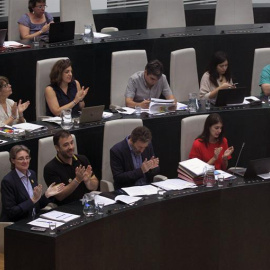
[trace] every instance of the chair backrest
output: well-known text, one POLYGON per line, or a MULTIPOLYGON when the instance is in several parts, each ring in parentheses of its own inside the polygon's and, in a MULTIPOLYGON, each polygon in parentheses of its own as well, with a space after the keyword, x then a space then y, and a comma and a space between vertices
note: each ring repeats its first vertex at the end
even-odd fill
POLYGON ((119 29, 115 27, 105 27, 101 29, 101 33, 107 33, 119 31, 119 29))
POLYGON ((198 115, 187 117, 182 119, 181 124, 181 132, 180 151, 181 155, 180 160, 183 161, 188 159, 191 148, 195 139, 202 133, 205 121, 208 116, 208 114, 204 115, 198 115))
POLYGON ((186 27, 185 12, 183 2, 183 0, 149 0, 148 8, 147 21, 147 29, 162 28, 182 27, 186 27))
POLYGON ((84 25, 88 25, 92 24, 93 30, 94 31, 96 31, 96 29, 93 15, 90 0, 82 0, 78 1, 70 0, 60 0, 60 20, 61 22, 66 21, 75 21, 75 33, 84 33, 84 25))
POLYGON ((12 41, 21 39, 20 36, 18 24, 17 22, 20 18, 24 14, 29 12, 28 7, 28 0, 9 0, 8 22, 8 40, 12 40, 12 41))
POLYGON ((251 95, 259 96, 261 92, 261 87, 259 86, 260 80, 260 75, 262 70, 266 65, 270 64, 270 48, 258 48, 260 49, 255 49, 254 56, 253 68, 252 75, 251 91, 251 95))
POLYGON ((5 227, 13 224, 13 222, 0 222, 0 253, 2 253, 3 255, 4 251, 4 229, 5 227))
POLYGON ((132 132, 133 129, 139 126, 143 126, 143 123, 141 119, 118 119, 120 120, 115 120, 106 122, 104 128, 103 148, 102 163, 102 179, 113 182, 113 178, 110 165, 110 149, 117 143, 121 141, 132 132))
POLYGON ((225 25, 246 24, 254 24, 254 18, 252 0, 217 0, 216 8, 215 21, 215 25, 225 25))
POLYGON ((147 63, 147 56, 145 50, 128 50, 124 51, 112 52, 111 73, 111 83, 110 102, 114 105, 125 106, 125 91, 128 83, 129 77, 135 73, 135 72, 144 70, 147 63))
MULTIPOLYGON (((38 174, 37 172, 38 177, 38 182, 42 185, 43 193, 47 190, 47 185, 44 179, 43 175, 43 171, 46 164, 55 157, 56 153, 56 151, 55 147, 53 143, 53 136, 52 136, 44 138, 38 140, 38 174)), ((74 148, 76 155, 77 153, 77 146, 76 139, 75 135, 72 134, 72 135, 74 142, 74 148)))
POLYGON ((199 87, 196 57, 196 53, 194 48, 188 48, 186 49, 182 49, 171 52, 170 71, 170 85, 172 90, 175 97, 178 101, 188 101, 188 93, 199 93, 199 87))
POLYGON ((42 116, 46 115, 46 103, 44 94, 46 86, 50 85, 50 80, 49 76, 52 68, 55 63, 59 60, 64 59, 68 59, 68 57, 61 57, 59 58, 53 58, 37 61, 36 68, 36 116, 37 120, 40 116, 42 116))
MULTIPOLYGON (((10 171, 11 170, 10 167, 11 167, 10 165, 9 156, 9 152, 5 151, 1 152, 0 153, 0 185, 0 189, 1 187, 1 183, 5 175, 7 175, 10 171)), ((2 204, 1 191, 0 193, 0 215, 2 211, 2 204)))

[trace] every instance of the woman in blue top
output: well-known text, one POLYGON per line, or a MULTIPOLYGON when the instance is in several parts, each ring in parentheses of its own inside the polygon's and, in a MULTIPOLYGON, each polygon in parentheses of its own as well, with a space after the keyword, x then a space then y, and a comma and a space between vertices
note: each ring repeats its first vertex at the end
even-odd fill
POLYGON ((40 36, 44 36, 48 35, 48 32, 50 27, 50 23, 53 23, 53 19, 52 15, 46 12, 45 13, 46 4, 46 0, 29 0, 28 8, 30 12, 25 14, 18 20, 20 35, 22 39, 32 39, 35 37, 40 36))
POLYGON ((73 78, 72 72, 71 61, 68 59, 63 59, 56 62, 53 67, 50 74, 50 78, 51 84, 45 88, 46 108, 46 115, 51 116, 59 116, 62 110, 68 109, 72 109, 72 116, 78 116, 79 112, 85 105, 83 100, 87 93, 89 88, 84 89, 84 86, 81 87, 79 82, 73 78))

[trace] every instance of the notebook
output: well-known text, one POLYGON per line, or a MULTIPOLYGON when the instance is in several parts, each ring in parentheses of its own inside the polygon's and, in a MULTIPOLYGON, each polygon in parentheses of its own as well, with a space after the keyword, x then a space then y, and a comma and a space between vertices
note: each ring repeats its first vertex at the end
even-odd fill
POLYGON ((3 46, 5 39, 7 31, 7 29, 0 29, 0 47, 4 47, 3 46))
POLYGON ((241 104, 244 102, 244 99, 246 95, 246 88, 244 87, 236 87, 238 88, 233 88, 223 89, 219 90, 217 96, 216 100, 211 101, 212 104, 217 107, 222 106, 227 106, 241 104))
MULTIPOLYGON (((270 158, 264 158, 262 159, 250 160, 248 164, 247 169, 242 171, 235 171, 235 174, 242 176, 246 179, 253 179, 257 178, 258 175, 264 174, 268 174, 270 171, 270 158)), ((269 176, 270 178, 270 175, 269 176)))
POLYGON ((80 123, 87 123, 96 121, 100 121, 102 119, 102 115, 104 110, 105 105, 98 105, 100 106, 87 107, 83 108, 82 111, 80 118, 80 123))
POLYGON ((67 41, 72 40, 74 39, 75 27, 75 21, 67 21, 63 22, 51 23, 50 26, 49 34, 47 40, 43 38, 43 40, 47 42, 52 43, 67 41))

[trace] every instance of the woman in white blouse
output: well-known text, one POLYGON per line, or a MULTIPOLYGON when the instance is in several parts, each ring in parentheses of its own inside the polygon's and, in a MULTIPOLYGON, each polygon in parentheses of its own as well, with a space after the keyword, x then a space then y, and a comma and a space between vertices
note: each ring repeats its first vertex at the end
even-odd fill
POLYGON ((215 99, 219 90, 224 89, 231 88, 235 88, 235 85, 233 84, 230 69, 228 58, 226 53, 221 51, 217 51, 213 56, 210 62, 206 72, 203 74, 200 85, 200 98, 213 99, 215 99))
POLYGON ((13 124, 25 122, 24 115, 23 117, 23 112, 27 109, 30 103, 31 102, 27 101, 24 104, 20 99, 18 103, 8 98, 12 93, 12 89, 8 79, 4 76, 0 76, 0 126, 9 125, 13 125, 13 124))

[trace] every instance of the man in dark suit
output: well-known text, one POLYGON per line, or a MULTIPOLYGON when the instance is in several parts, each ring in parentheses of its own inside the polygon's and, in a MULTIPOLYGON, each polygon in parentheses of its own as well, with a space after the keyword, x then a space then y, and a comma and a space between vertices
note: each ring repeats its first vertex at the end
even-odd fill
POLYGON ((145 185, 150 183, 153 181, 153 177, 159 173, 159 159, 154 156, 153 148, 151 142, 152 136, 150 131, 148 128, 141 126, 143 127, 138 127, 133 130, 130 136, 129 136, 122 141, 113 146, 110 151, 110 160, 111 168, 114 180, 114 185, 115 189, 119 189, 123 187, 128 187, 138 185, 145 185))

